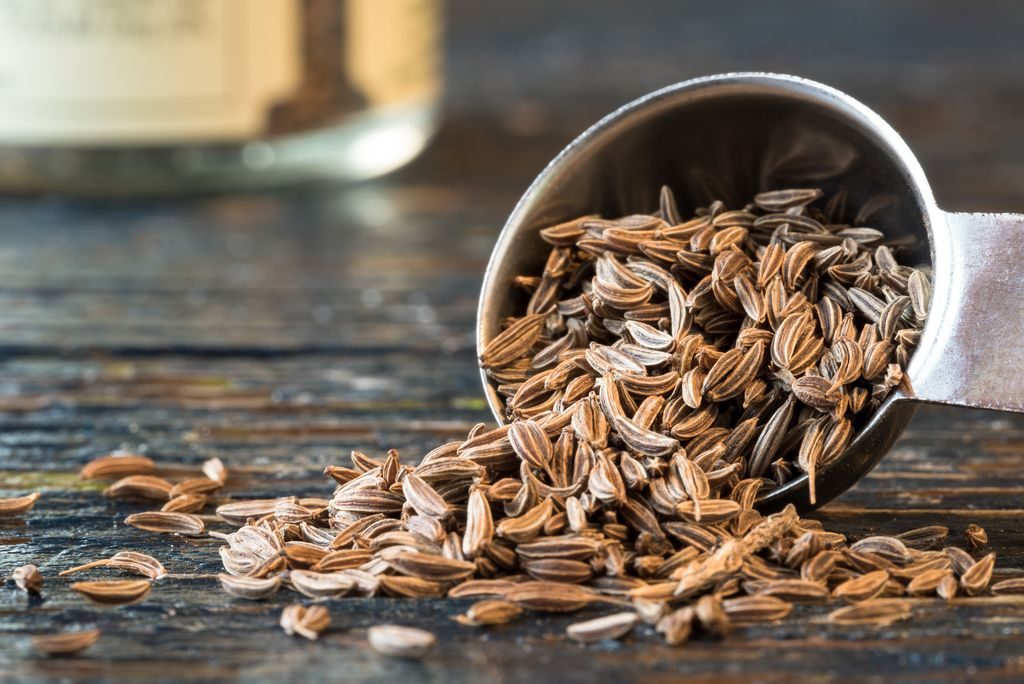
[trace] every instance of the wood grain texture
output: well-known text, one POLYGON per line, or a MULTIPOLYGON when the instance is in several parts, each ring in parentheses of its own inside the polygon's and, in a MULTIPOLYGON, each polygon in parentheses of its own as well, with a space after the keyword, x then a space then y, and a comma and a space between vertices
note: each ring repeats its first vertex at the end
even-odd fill
MULTIPOLYGON (((698 14, 666 0, 623 3, 477 3, 452 1, 449 111, 446 125, 425 157, 390 179, 346 189, 325 184, 269 193, 105 205, 46 198, 3 200, 0 213, 0 496, 41 488, 44 496, 25 520, 0 521, 0 577, 31 561, 47 576, 42 601, 0 585, 0 682, 315 681, 669 682, 685 674, 697 681, 790 681, 804 677, 890 681, 1024 679, 1024 600, 957 599, 950 607, 920 601, 914 620, 878 630, 825 625, 823 607, 803 607, 778 625, 741 628, 723 642, 701 640, 670 650, 646 627, 622 644, 579 646, 560 638, 568 618, 530 617, 505 627, 476 632, 451 621, 465 601, 331 600, 332 628, 315 644, 286 636, 276 625, 286 594, 259 605, 228 598, 212 576, 221 568, 214 544, 159 537, 123 526, 123 518, 141 506, 103 499, 97 485, 79 481, 75 473, 88 459, 116 448, 141 449, 178 475, 217 455, 232 469, 230 493, 240 496, 330 492, 320 473, 326 463, 346 463, 348 450, 397 448, 413 463, 432 446, 489 419, 476 376, 472 331, 478 285, 495 233, 528 181, 561 146, 605 111, 657 85, 694 75, 741 68, 791 71, 834 83, 889 117, 918 153, 945 209, 1024 211, 1024 135, 1018 114, 1024 101, 1023 7, 1018 3, 811 3, 721 3, 698 14), (58 571, 128 548, 157 556, 170 572, 139 605, 102 609, 71 593, 58 571), (422 663, 384 660, 366 649, 364 627, 383 621, 422 625, 439 633, 441 646, 422 663), (25 650, 28 635, 81 625, 102 627, 102 641, 75 660, 44 660, 25 650)), ((828 526, 855 537, 931 524, 948 524, 956 538, 971 521, 985 526, 998 557, 996 579, 1024 574, 1024 417, 925 407, 877 471, 818 514, 828 526)))

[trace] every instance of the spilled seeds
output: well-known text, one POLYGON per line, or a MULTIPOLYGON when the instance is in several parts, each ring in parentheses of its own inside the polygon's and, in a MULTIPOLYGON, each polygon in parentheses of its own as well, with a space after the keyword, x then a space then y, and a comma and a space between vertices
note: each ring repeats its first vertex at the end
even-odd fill
MULTIPOLYGON (((834 627, 886 625, 912 616, 910 596, 948 600, 987 593, 995 561, 948 545, 948 528, 930 525, 895 536, 870 536, 853 542, 788 508, 765 516, 754 505, 765 493, 807 474, 810 501, 815 502, 817 477, 838 460, 868 416, 901 384, 931 301, 928 273, 899 263, 900 251, 878 230, 847 219, 841 194, 826 201, 817 189, 764 192, 739 209, 715 202, 683 220, 671 191, 663 190, 657 213, 610 219, 586 216, 541 230, 552 249, 542 273, 517 277, 529 301, 486 346, 479 360, 505 404, 509 424, 498 428, 476 425, 464 439, 440 445, 414 465, 403 464, 395 450, 379 456, 353 451, 351 464, 324 470, 334 489, 326 499, 295 496, 223 502, 228 470, 215 458, 202 465, 202 477, 163 479, 151 459, 129 455, 104 456, 85 467, 83 477, 113 480, 105 494, 160 505, 124 521, 144 531, 221 539, 222 590, 239 599, 262 600, 286 590, 316 600, 344 597, 469 598, 477 600, 456 621, 470 628, 495 628, 529 612, 570 613, 589 607, 608 613, 569 625, 566 636, 581 643, 624 638, 642 624, 676 646, 696 635, 723 638, 737 624, 786 620, 797 604, 832 604, 826 622, 834 627), (199 514, 216 504, 215 513, 232 531, 209 531, 199 514)), ((368 631, 368 642, 379 654, 420 658, 436 645, 434 634, 412 627, 379 624, 368 631)), ((146 596, 149 581, 84 582, 72 587, 101 604, 127 602, 146 596)), ((315 640, 330 624, 321 604, 285 608, 279 623, 286 632, 315 640)), ((155 579, 165 573, 159 562, 122 554, 77 568, 114 567, 155 579)), ((993 593, 1024 593, 1021 579, 994 584, 993 593)), ((985 545, 985 531, 973 526, 965 533, 972 548, 985 545)))

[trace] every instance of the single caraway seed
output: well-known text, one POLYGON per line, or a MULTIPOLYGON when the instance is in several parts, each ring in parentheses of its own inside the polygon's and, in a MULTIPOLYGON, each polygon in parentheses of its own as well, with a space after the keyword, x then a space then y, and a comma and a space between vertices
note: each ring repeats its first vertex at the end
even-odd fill
POLYGON ((121 551, 109 558, 95 561, 61 571, 58 576, 64 576, 99 567, 121 569, 151 579, 159 579, 167 575, 166 570, 160 561, 146 554, 132 551, 121 551))
POLYGON ((37 594, 41 592, 44 579, 37 566, 30 564, 26 564, 15 569, 12 574, 12 578, 18 588, 26 592, 37 594))
POLYGON ((828 621, 835 624, 844 625, 866 625, 883 626, 910 617, 911 610, 909 601, 898 599, 873 599, 835 610, 828 615, 828 621))
POLYGON ((310 598, 326 598, 342 596, 352 590, 356 584, 355 579, 344 572, 330 573, 321 573, 310 571, 294 570, 289 573, 288 579, 291 585, 296 591, 310 598))
POLYGON ((281 575, 276 575, 271 577, 261 578, 241 576, 236 576, 222 573, 217 576, 224 591, 235 597, 250 600, 261 600, 269 597, 277 591, 281 584, 281 575))
POLYGON ((289 635, 298 635, 312 641, 317 639, 322 632, 330 625, 330 616, 327 608, 322 605, 316 604, 308 607, 300 604, 292 604, 284 608, 280 620, 280 626, 289 635))
POLYGON ((877 570, 842 583, 833 590, 833 596, 852 602, 858 602, 873 599, 882 593, 885 589, 890 577, 889 573, 884 570, 877 570))
POLYGON ((80 472, 80 477, 84 479, 107 479, 114 480, 133 475, 151 475, 156 469, 156 465, 152 459, 141 455, 125 453, 115 453, 94 459, 84 466, 80 472))
POLYGON ((48 635, 41 635, 33 637, 31 641, 33 648, 40 653, 52 656, 68 656, 73 655, 90 647, 99 640, 101 633, 99 629, 87 629, 48 635))
POLYGON ((974 524, 969 524, 965 530, 965 536, 972 549, 978 549, 988 544, 988 535, 985 529, 978 525, 974 524))
POLYGON ((214 457, 203 462, 201 469, 204 475, 211 480, 224 484, 228 477, 228 471, 221 459, 214 457))
POLYGON ((368 631, 368 640, 372 648, 384 655, 395 657, 415 659, 420 658, 427 654, 436 644, 436 638, 432 633, 422 629, 395 625, 379 625, 371 627, 368 631))
POLYGON ((258 518, 273 513, 280 502, 296 502, 296 497, 282 497, 284 498, 236 501, 218 506, 215 512, 223 521, 236 525, 241 525, 251 518, 258 518))
POLYGON ((150 475, 129 475, 118 480, 104 490, 104 495, 113 498, 141 500, 166 501, 173 496, 174 485, 166 479, 150 475))
POLYGON ((205 530, 205 525, 202 519, 195 515, 177 512, 151 511, 129 515, 124 523, 142 530, 159 533, 178 534, 189 536, 200 536, 205 530))
MULTIPOLYGON (((895 597, 981 594, 990 583, 994 557, 980 559, 946 544, 947 528, 934 526, 853 541, 799 516, 792 505, 765 517, 756 508, 759 498, 807 474, 809 501, 877 407, 907 380, 902 374, 921 332, 930 297, 928 271, 901 264, 914 250, 860 221, 842 194, 827 200, 817 188, 767 190, 745 205, 680 206, 668 188, 661 191, 656 213, 609 218, 585 216, 540 231, 552 248, 542 268, 513 279, 524 305, 499 323, 481 355, 481 365, 506 409, 506 426, 474 425, 464 439, 439 445, 412 466, 397 453, 352 452, 351 462, 324 469, 334 489, 328 498, 297 496, 220 503, 215 513, 235 529, 209 533, 219 541, 225 592, 254 600, 284 589, 315 599, 351 596, 482 598, 454 619, 468 626, 503 624, 526 612, 573 612, 599 603, 621 612, 572 625, 568 634, 582 642, 619 637, 642 620, 675 646, 695 635, 721 638, 733 624, 784 619, 798 602, 849 601, 828 616, 833 625, 883 625, 910 616, 910 602, 895 597)), ((128 523, 151 531, 198 535, 206 530, 199 516, 228 479, 225 464, 211 459, 200 476, 165 484, 149 472, 129 472, 125 463, 103 462, 115 492, 162 496, 166 510, 130 515, 128 523)), ((374 649, 414 657, 434 645, 434 636, 412 628, 383 625, 369 630, 374 649)), ((280 616, 286 632, 315 634, 326 613, 294 605, 280 616)))
POLYGON ((103 580, 101 581, 86 581, 73 583, 70 587, 73 591, 80 593, 94 603, 101 605, 122 605, 136 602, 141 600, 149 594, 152 588, 152 583, 148 580, 103 580))
POLYGON ((161 506, 161 511, 167 512, 196 513, 202 512, 205 508, 209 500, 207 496, 203 494, 188 493, 179 495, 171 499, 161 506))
POLYGON ((498 599, 485 599, 475 603, 467 610, 465 614, 456 616, 456 621, 465 626, 481 626, 502 624, 512 621, 522 614, 523 610, 520 606, 510 601, 498 599))
MULTIPOLYGON (((930 294, 927 271, 900 264, 904 246, 886 243, 885 233, 860 223, 857 214, 813 187, 769 190, 745 205, 727 208, 719 201, 697 209, 678 225, 679 209, 669 188, 662 188, 658 212, 610 218, 580 216, 539 232, 552 248, 543 269, 516 280, 531 297, 484 346, 481 362, 511 421, 509 451, 535 468, 547 469, 552 441, 541 438, 543 417, 589 402, 586 386, 597 387, 611 439, 644 457, 663 457, 682 447, 695 458, 689 445, 710 430, 731 430, 752 417, 764 426, 752 451, 736 450, 740 475, 762 477, 762 494, 806 472, 811 503, 815 503, 817 481, 839 459, 858 428, 899 384, 922 327, 930 294), (663 400, 660 409, 636 414, 639 403, 653 397, 663 400)), ((595 434, 581 412, 572 419, 577 438, 593 442, 595 434)), ((604 449, 609 437, 603 429, 593 446, 604 449)), ((702 513, 692 496, 688 502, 695 518, 702 513)))
POLYGON ((755 622, 780 620, 788 616, 792 610, 793 604, 773 596, 753 595, 725 599, 722 603, 722 607, 731 620, 738 622, 755 622))
POLYGON ((990 588, 991 592, 995 595, 1015 595, 1024 594, 1024 578, 1012 578, 993 583, 990 588))
POLYGON ((18 516, 32 509, 36 502, 41 496, 39 492, 35 492, 24 496, 8 498, 0 498, 0 518, 18 516))
POLYGON ((640 620, 636 612, 620 612, 569 625, 566 630, 567 636, 573 640, 586 643, 608 639, 619 639, 633 630, 640 620))

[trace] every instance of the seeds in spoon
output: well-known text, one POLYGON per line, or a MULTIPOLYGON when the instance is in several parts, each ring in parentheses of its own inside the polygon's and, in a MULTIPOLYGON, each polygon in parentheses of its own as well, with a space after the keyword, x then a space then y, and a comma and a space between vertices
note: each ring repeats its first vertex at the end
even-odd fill
POLYGON ((854 579, 850 579, 836 587, 833 592, 833 596, 852 602, 865 601, 876 597, 883 592, 889 579, 889 573, 884 570, 878 570, 866 574, 854 579))

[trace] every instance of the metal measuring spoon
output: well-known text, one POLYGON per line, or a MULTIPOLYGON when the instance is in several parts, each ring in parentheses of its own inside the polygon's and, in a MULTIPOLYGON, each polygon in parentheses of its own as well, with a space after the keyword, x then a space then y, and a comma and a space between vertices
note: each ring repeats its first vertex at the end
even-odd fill
MULTIPOLYGON (((682 206, 703 206, 718 198, 735 205, 766 189, 808 186, 847 190, 851 207, 876 207, 871 223, 904 246, 905 263, 931 264, 933 292, 929 316, 907 372, 911 385, 893 393, 858 433, 843 455, 818 472, 817 505, 822 505, 852 486, 882 458, 908 424, 919 401, 1024 413, 1024 316, 1024 215, 949 213, 938 208, 920 165, 903 140, 881 117, 849 96, 830 87, 793 76, 758 73, 733 73, 693 79, 653 92, 614 111, 580 135, 545 168, 522 196, 501 232, 486 271, 478 309, 477 339, 478 353, 499 331, 503 317, 521 314, 524 307, 511 283, 516 275, 540 271, 550 248, 538 236, 539 229, 585 214, 622 215, 657 208, 659 187, 669 184, 682 206)), ((808 478, 804 474, 762 496, 760 508, 771 511, 789 503, 809 509, 808 478)), ((480 372, 488 402, 499 423, 506 422, 503 403, 485 373, 480 372)))

